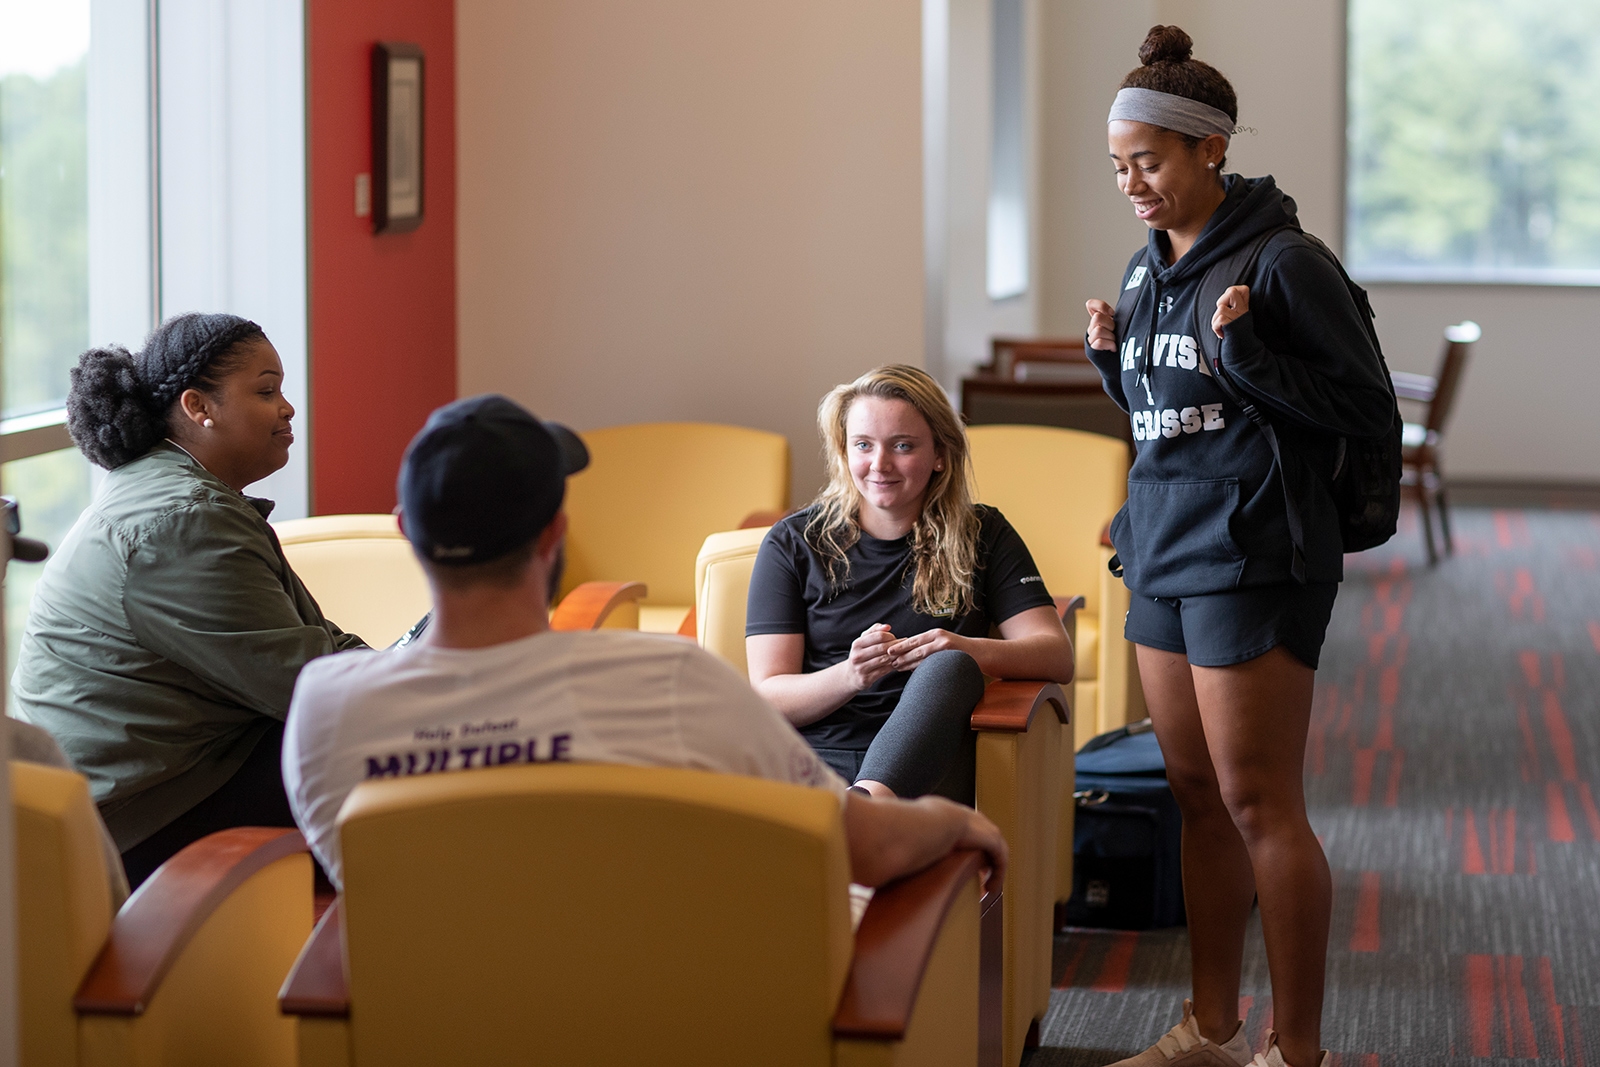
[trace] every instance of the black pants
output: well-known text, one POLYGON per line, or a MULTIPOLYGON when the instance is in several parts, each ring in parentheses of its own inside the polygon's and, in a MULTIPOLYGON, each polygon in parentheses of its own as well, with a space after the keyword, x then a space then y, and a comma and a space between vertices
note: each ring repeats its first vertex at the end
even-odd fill
POLYGON ((893 712, 865 751, 820 749, 817 754, 848 781, 869 780, 881 782, 904 799, 933 793, 970 805, 975 797, 975 733, 971 730, 970 718, 984 691, 983 674, 970 655, 956 650, 944 650, 929 657, 912 672, 893 712))
POLYGON ((191 843, 214 832, 235 826, 295 827, 281 775, 281 751, 284 733, 283 723, 273 723, 234 775, 213 793, 148 838, 121 854, 131 889, 136 889, 156 868, 191 843))

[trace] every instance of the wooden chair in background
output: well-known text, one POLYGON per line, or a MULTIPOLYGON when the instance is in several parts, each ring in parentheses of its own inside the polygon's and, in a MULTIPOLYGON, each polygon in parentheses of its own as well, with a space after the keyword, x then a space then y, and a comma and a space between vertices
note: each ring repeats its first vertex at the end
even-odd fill
POLYGON ((1402 435, 1402 490, 1419 501, 1422 529, 1429 565, 1437 564, 1438 557, 1432 527, 1432 511, 1437 510, 1446 555, 1453 555, 1454 548, 1448 513, 1447 487, 1439 459, 1444 428, 1454 406, 1471 347, 1482 336, 1479 325, 1469 320, 1445 329, 1445 345, 1436 375, 1432 377, 1395 371, 1392 377, 1397 398, 1425 404, 1422 423, 1404 423, 1402 435))

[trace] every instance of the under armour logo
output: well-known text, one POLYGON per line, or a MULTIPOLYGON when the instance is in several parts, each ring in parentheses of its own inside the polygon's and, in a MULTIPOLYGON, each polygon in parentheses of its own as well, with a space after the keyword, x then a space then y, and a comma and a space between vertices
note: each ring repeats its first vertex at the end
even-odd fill
POLYGON ((1171 295, 1166 295, 1161 299, 1159 307, 1160 313, 1164 314, 1172 311, 1175 305, 1175 298, 1171 295))
POLYGON ((1141 285, 1147 274, 1147 269, 1143 264, 1135 267, 1129 278, 1125 286, 1125 290, 1129 290, 1137 288, 1141 285))

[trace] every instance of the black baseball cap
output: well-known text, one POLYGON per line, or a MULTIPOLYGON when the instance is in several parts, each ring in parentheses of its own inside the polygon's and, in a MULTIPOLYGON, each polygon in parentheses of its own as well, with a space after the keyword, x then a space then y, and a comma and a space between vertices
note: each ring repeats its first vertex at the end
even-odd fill
POLYGON ((588 466, 588 450, 574 432, 559 424, 543 421, 501 394, 465 398, 435 410, 408 446, 397 483, 405 533, 422 559, 441 565, 472 565, 491 561, 535 539, 555 517, 563 501, 566 477, 588 466))

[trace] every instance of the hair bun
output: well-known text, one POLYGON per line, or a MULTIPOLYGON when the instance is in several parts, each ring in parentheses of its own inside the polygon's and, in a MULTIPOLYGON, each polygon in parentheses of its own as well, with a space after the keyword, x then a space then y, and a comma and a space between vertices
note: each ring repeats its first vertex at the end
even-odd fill
POLYGON ((1151 28, 1139 49, 1139 57, 1143 65, 1149 66, 1159 62, 1183 62, 1191 59, 1194 43, 1187 33, 1177 26, 1158 25, 1151 28))
POLYGON ((70 385, 67 401, 67 427, 74 442, 90 461, 110 471, 150 450, 166 433, 163 420, 150 410, 144 385, 139 376, 134 356, 119 345, 86 350, 70 373, 70 385))

